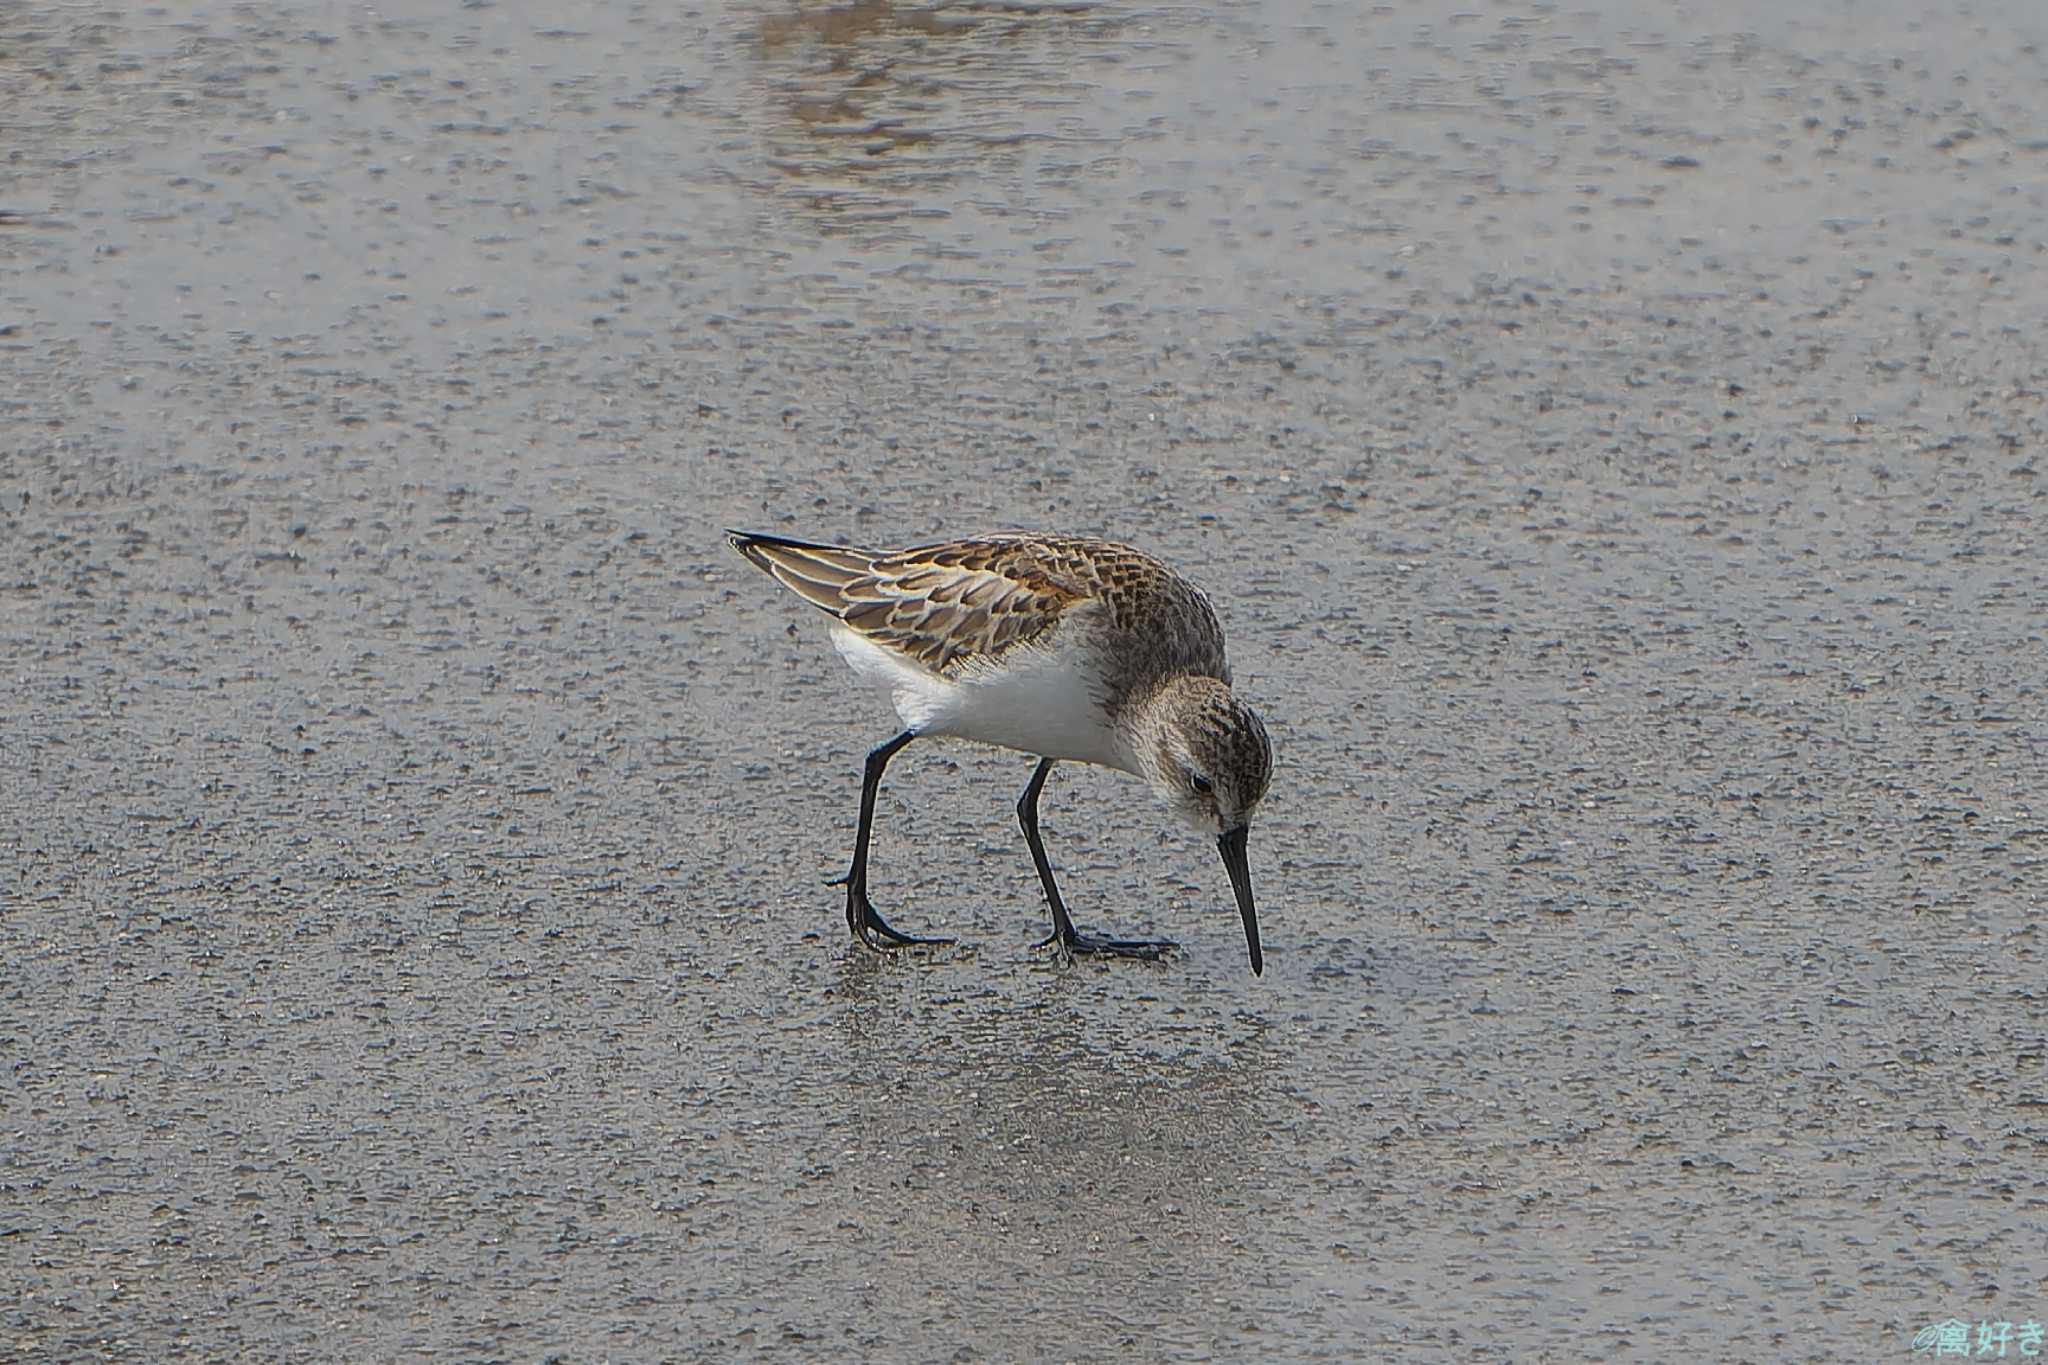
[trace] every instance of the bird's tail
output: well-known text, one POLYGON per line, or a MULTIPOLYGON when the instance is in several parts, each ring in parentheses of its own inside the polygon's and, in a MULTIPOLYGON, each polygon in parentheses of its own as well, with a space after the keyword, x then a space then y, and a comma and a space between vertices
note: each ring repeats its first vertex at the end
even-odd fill
POLYGON ((735 550, 811 604, 839 616, 849 604, 842 591, 851 582, 871 576, 877 554, 855 548, 812 543, 771 535, 727 530, 727 540, 735 550))

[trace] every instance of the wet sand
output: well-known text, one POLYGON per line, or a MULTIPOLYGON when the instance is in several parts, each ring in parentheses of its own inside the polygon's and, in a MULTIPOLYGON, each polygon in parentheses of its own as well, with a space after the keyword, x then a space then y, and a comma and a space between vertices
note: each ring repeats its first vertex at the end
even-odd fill
POLYGON ((2048 295, 2048 18, 2017 0, 1922 20, 1920 5, 1126 5, 787 6, 332 6, 15 7, 0 22, 0 413, 0 1039, 0 1348, 24 1360, 617 1360, 1898 1359, 1937 1320, 2048 1320, 2047 669, 2042 302, 2048 295), (1062 767, 1043 803, 1048 847, 1083 925, 1181 939, 1173 962, 1058 968, 1033 949, 1045 912, 1012 811, 1029 759, 951 744, 907 750, 882 795, 873 891, 896 925, 964 946, 882 959, 848 944, 837 899, 865 749, 893 732, 885 703, 852 687, 815 618, 723 547, 724 525, 882 543, 1016 524, 1120 536, 1189 567, 1222 603, 1240 683, 1276 736, 1275 789, 1252 840, 1268 967, 1254 980, 1221 868, 1120 776, 1062 767))

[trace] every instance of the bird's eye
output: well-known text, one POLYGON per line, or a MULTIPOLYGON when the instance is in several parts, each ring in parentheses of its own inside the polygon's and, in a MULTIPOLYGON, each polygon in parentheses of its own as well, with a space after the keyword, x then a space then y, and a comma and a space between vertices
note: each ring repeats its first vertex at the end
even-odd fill
POLYGON ((1189 776, 1189 784, 1193 791, 1201 795, 1210 795, 1213 790, 1213 784, 1207 777, 1198 774, 1189 776))

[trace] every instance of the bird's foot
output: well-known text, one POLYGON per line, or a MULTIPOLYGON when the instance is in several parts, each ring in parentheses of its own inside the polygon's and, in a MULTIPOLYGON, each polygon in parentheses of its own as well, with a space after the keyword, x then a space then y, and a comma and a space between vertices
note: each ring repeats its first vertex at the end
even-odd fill
POLYGON ((1160 961, 1167 952, 1180 948, 1176 941, 1160 939, 1128 939, 1109 937, 1073 930, 1064 934, 1057 931, 1034 945, 1037 949, 1056 945, 1055 951, 1062 960, 1069 961, 1076 955, 1115 957, 1152 961, 1160 961))
MULTIPOLYGON (((874 907, 863 892, 850 889, 846 913, 847 923, 854 937, 874 949, 881 950, 905 947, 950 945, 957 941, 949 937, 925 937, 905 934, 893 928, 874 907)), ((842 878, 831 885, 847 884, 847 879, 842 878)))

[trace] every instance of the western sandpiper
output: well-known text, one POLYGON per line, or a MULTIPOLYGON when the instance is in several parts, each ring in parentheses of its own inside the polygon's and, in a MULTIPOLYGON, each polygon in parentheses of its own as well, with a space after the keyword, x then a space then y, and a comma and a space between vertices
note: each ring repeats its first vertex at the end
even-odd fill
POLYGON ((1263 959, 1246 852, 1249 821, 1268 787, 1272 756, 1264 724, 1231 690, 1222 629, 1206 594, 1161 561, 1129 546, 1093 539, 1002 533, 884 552, 733 531, 727 537, 736 551, 836 620, 831 632, 841 655, 860 677, 888 688, 905 729, 867 755, 855 852, 846 877, 846 921, 854 935, 874 947, 952 942, 903 934, 890 926, 869 901, 866 872, 877 788, 890 759, 915 738, 956 736, 1039 756, 1016 810, 1048 902, 1059 952, 1157 959, 1172 941, 1107 938, 1077 931, 1063 902, 1040 836, 1036 803, 1055 761, 1089 762, 1137 774, 1181 820, 1215 838, 1239 906, 1253 973, 1262 973, 1263 959))

